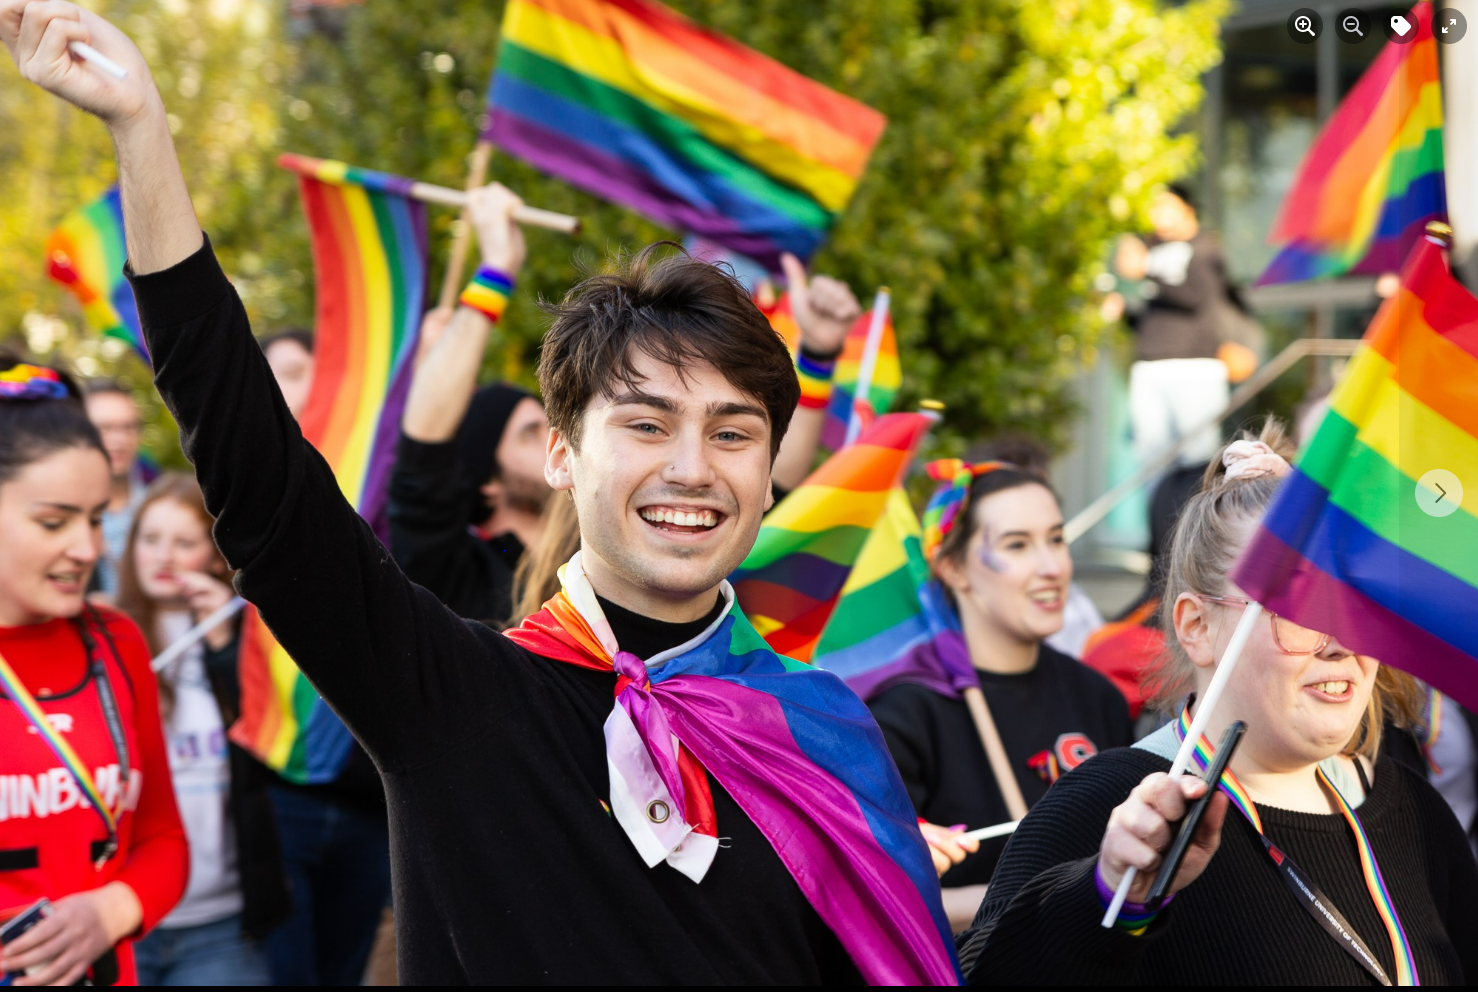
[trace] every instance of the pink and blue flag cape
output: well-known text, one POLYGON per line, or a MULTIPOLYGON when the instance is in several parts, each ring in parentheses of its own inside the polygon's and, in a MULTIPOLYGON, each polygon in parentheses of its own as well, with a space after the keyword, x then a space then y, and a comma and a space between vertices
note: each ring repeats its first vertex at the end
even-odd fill
POLYGON ((714 823, 704 770, 722 785, 763 832, 815 910, 838 937, 868 984, 960 984, 960 974, 936 875, 911 804, 874 719, 860 699, 833 674, 776 654, 742 615, 726 582, 729 609, 706 634, 647 663, 618 648, 575 559, 561 571, 563 590, 506 636, 537 655, 581 667, 618 673, 615 704, 605 728, 614 808, 624 782, 644 809, 661 796, 663 827, 678 820, 682 837, 657 837, 651 829, 616 816, 649 865, 664 859, 699 880, 716 850, 698 865, 674 863, 688 839, 701 840, 724 827, 714 823))

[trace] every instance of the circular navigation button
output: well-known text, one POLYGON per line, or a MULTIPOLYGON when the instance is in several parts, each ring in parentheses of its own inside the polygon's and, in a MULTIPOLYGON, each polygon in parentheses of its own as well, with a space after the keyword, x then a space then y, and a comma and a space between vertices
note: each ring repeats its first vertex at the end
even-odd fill
POLYGON ((1388 40, 1397 44, 1408 44, 1415 40, 1420 32, 1418 19, 1414 10, 1377 17, 1388 40))
POLYGON ((1433 26, 1434 35, 1439 42, 1445 44, 1454 44, 1464 37, 1466 30, 1466 21, 1462 12, 1454 8, 1446 8, 1439 11, 1434 19, 1433 26))
POLYGON ((1287 30, 1294 41, 1303 44, 1311 44, 1316 41, 1322 32, 1323 28, 1322 18, 1318 12, 1311 8, 1298 8, 1289 15, 1287 22, 1287 30))
POLYGON ((1358 44, 1370 37, 1373 25, 1371 18, 1364 10, 1357 8, 1348 8, 1340 11, 1334 23, 1339 38, 1347 44, 1358 44))
POLYGON ((1444 517, 1458 510, 1463 498, 1463 488, 1459 479, 1452 472, 1442 469, 1434 469, 1424 474, 1418 481, 1414 494, 1418 506, 1427 514, 1434 517, 1444 517))

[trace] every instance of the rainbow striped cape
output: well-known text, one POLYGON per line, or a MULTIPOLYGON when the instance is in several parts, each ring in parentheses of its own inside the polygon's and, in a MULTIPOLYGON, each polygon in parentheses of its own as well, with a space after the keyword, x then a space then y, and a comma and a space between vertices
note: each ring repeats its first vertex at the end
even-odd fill
POLYGON ((1234 581, 1268 609, 1308 627, 1333 634, 1345 647, 1404 669, 1470 708, 1478 708, 1478 541, 1478 300, 1450 276, 1438 245, 1424 237, 1402 270, 1400 291, 1382 305, 1330 400, 1330 408, 1231 574, 1234 581), (1456 475, 1465 495, 1459 505, 1450 483, 1424 476, 1439 467, 1456 475))
POLYGON ((126 247, 119 189, 115 185, 93 202, 69 214, 49 236, 45 246, 49 276, 73 294, 83 306, 85 318, 95 332, 124 341, 148 362, 148 355, 142 334, 132 289, 123 275, 126 247))
MULTIPOLYGON (((411 181, 331 162, 284 155, 279 163, 300 173, 300 191, 312 238, 316 278, 315 377, 300 425, 306 438, 330 464, 346 497, 384 538, 387 489, 399 424, 409 385, 423 307, 427 257, 425 207, 404 195, 411 181)), ((336 778, 349 754, 353 738, 319 696, 252 608, 244 621, 241 659, 242 715, 230 732, 233 739, 291 782, 322 783, 336 778)))
POLYGON ((640 742, 611 750, 613 801, 618 782, 657 778, 634 774, 632 751, 641 751, 660 767, 689 754, 698 764, 697 774, 663 773, 675 789, 689 793, 676 809, 695 808, 693 792, 707 792, 703 769, 722 785, 762 831, 819 915, 837 936, 868 984, 960 984, 960 973, 931 858, 919 832, 914 810, 874 719, 859 699, 837 677, 775 653, 753 628, 724 588, 731 607, 704 636, 660 656, 653 670, 600 636, 610 632, 592 595, 570 586, 570 564, 561 573, 564 589, 507 636, 525 649, 556 662, 618 673, 615 706, 605 737, 612 742, 612 724, 629 712, 642 726, 640 742))
MULTIPOLYGON (((871 311, 860 315, 848 333, 832 379, 832 393, 828 403, 821 441, 823 446, 833 451, 840 450, 844 443, 848 423, 854 412, 863 418, 864 427, 880 414, 888 412, 901 386, 901 364, 896 336, 890 312, 886 314, 867 397, 860 400, 856 397, 871 324, 871 311)), ((789 292, 781 295, 772 308, 765 312, 773 328, 782 336, 793 353, 800 347, 800 331, 791 309, 789 292)))
POLYGON ((933 418, 925 414, 901 413, 879 417, 853 444, 834 455, 766 515, 752 551, 732 577, 740 603, 773 651, 799 661, 810 661, 858 561, 858 557, 885 511, 902 497, 901 483, 933 418))
POLYGON ((1354 272, 1375 273, 1397 271, 1428 221, 1447 216, 1442 144, 1443 110, 1430 2, 1419 2, 1411 9, 1418 26, 1415 40, 1407 44, 1388 43, 1335 112, 1307 154, 1270 234, 1270 243, 1285 245, 1259 279, 1259 285, 1299 281, 1354 272))
POLYGON ((506 7, 496 71, 489 88, 486 138, 504 150, 595 195, 631 207, 663 225, 696 234, 755 259, 777 272, 782 250, 808 259, 852 196, 887 121, 881 114, 725 37, 703 29, 654 0, 511 0, 506 7))

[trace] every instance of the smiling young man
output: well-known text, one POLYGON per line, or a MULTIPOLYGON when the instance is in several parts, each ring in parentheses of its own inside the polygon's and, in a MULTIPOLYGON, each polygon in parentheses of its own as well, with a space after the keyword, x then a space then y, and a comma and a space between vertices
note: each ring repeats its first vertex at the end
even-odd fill
POLYGON ((387 785, 401 976, 406 983, 954 983, 959 975, 929 856, 875 722, 834 676, 775 656, 736 609, 725 577, 749 551, 768 500, 769 468, 800 390, 787 352, 735 281, 688 257, 642 254, 615 273, 585 280, 556 309, 539 368, 553 430, 545 470, 551 486, 574 491, 584 549, 563 569, 563 591, 509 636, 457 617, 405 577, 346 501, 322 458, 304 442, 248 329, 245 312, 200 232, 178 167, 162 103, 139 51, 109 23, 68 3, 0 0, 0 34, 26 77, 103 118, 118 148, 131 273, 160 391, 177 419, 240 589, 373 757, 387 785), (89 43, 128 69, 126 80, 109 78, 68 53, 73 40, 89 43))

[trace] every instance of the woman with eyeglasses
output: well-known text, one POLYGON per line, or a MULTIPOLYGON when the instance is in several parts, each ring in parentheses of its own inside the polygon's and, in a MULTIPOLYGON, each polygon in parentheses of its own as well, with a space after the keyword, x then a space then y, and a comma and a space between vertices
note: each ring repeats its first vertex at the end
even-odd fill
POLYGON ((1249 727, 1158 913, 1143 903, 1186 805, 1206 792, 1199 777, 1168 778, 1170 763, 1248 601, 1226 576, 1278 488, 1291 448, 1278 424, 1269 422, 1258 440, 1243 438, 1225 447, 1177 523, 1167 574, 1162 627, 1175 635, 1153 681, 1157 699, 1179 709, 1180 718, 1131 747, 1106 752, 1055 786, 1022 823, 1000 863, 974 927, 961 940, 963 968, 971 983, 1298 984, 1456 984, 1478 980, 1478 868, 1450 808, 1421 777, 1377 752, 1383 719, 1412 722, 1420 697, 1412 679, 1350 650, 1331 637, 1271 614, 1256 625, 1203 738, 1211 748, 1234 719, 1249 727), (1119 882, 1131 865, 1139 872, 1115 927, 1099 925, 1119 882))
POLYGON ((112 491, 108 456, 71 380, 55 370, 0 357, 0 927, 45 897, 51 903, 47 918, 0 948, 0 984, 46 985, 135 984, 132 941, 158 923, 178 901, 186 885, 188 852, 171 782, 148 647, 134 622, 119 611, 86 604, 85 593, 102 548, 102 518, 112 491))

